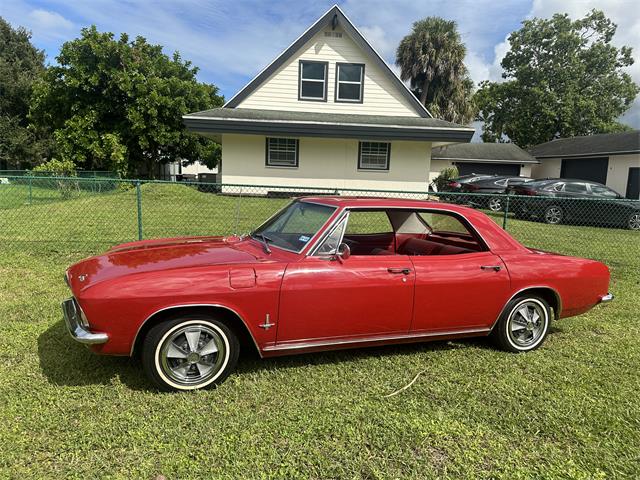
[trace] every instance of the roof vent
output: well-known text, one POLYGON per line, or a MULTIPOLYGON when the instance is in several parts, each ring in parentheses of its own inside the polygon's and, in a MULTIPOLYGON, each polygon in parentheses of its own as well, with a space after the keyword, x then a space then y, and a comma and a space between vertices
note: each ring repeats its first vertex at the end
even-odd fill
POLYGON ((329 37, 342 38, 342 32, 329 31, 325 31, 324 34, 325 37, 329 37))

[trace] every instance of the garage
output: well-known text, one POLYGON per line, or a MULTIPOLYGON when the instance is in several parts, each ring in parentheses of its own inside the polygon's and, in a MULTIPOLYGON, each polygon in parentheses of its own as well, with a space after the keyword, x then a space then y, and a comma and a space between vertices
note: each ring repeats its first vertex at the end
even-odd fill
POLYGON ((593 158, 580 158, 562 159, 560 178, 577 179, 591 181, 606 184, 609 159, 608 157, 595 157, 593 158))
POLYGON ((455 165, 458 169, 459 175, 465 175, 474 173, 483 174, 492 174, 510 176, 520 176, 520 164, 492 163, 482 163, 460 162, 456 162, 455 165))

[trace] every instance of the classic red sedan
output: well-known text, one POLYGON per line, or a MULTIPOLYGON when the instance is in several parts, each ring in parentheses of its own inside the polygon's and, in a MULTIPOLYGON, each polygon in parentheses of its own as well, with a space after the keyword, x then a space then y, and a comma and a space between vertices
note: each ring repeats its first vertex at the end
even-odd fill
POLYGON ((545 340, 552 316, 557 319, 581 314, 600 303, 610 301, 608 267, 599 262, 540 251, 522 246, 483 213, 465 207, 441 203, 395 199, 321 197, 296 199, 249 235, 240 237, 195 237, 140 241, 119 245, 102 254, 82 261, 67 269, 66 280, 74 296, 63 303, 66 324, 73 338, 103 355, 141 355, 144 371, 161 390, 186 390, 202 388, 222 382, 235 368, 241 347, 255 348, 262 357, 332 349, 492 335, 500 347, 511 352, 531 351, 545 340))

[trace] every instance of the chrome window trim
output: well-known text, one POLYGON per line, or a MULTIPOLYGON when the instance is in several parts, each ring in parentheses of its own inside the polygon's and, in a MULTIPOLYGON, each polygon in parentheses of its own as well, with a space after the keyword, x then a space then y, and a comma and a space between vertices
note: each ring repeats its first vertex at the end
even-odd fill
MULTIPOLYGON (((349 211, 347 209, 343 214, 339 216, 339 220, 333 223, 333 225, 322 235, 322 239, 315 244, 313 250, 308 253, 307 256, 316 256, 319 258, 331 257, 332 255, 328 254, 316 255, 317 251, 327 239, 340 225, 344 221, 348 222, 349 215, 349 211)), ((346 232, 346 223, 344 228, 338 245, 341 244, 343 239, 346 232)))

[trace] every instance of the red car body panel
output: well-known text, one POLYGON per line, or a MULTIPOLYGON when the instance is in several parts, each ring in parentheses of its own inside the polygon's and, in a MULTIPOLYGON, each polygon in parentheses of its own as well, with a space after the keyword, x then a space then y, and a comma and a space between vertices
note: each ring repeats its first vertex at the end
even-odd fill
MULTIPOLYGON (((268 255, 259 241, 249 238, 196 237, 150 240, 123 244, 71 266, 67 272, 68 283, 93 332, 105 332, 109 338, 107 342, 90 346, 98 354, 131 355, 143 325, 158 313, 191 306, 204 306, 224 309, 245 326, 262 356, 348 347, 362 344, 373 345, 488 334, 509 300, 518 293, 528 288, 546 288, 558 299, 557 318, 581 314, 595 306, 608 291, 609 269, 600 262, 528 249, 514 239, 483 213, 461 206, 432 202, 392 199, 319 197, 300 200, 334 206, 336 211, 299 254, 275 248, 268 255), (442 256, 379 255, 353 256, 343 262, 307 255, 315 242, 345 210, 358 208, 421 209, 450 212, 466 219, 486 246, 486 251, 442 256)), ((393 238, 381 239, 392 252, 407 238, 398 232, 393 238)))

